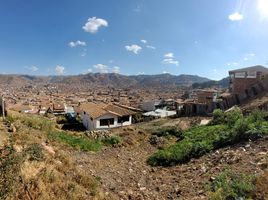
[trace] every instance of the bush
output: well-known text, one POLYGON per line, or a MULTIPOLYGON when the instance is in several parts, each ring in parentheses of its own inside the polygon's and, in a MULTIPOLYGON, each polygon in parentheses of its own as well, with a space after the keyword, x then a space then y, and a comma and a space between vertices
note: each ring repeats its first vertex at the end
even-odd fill
POLYGON ((42 161, 44 159, 44 155, 42 151, 42 147, 38 144, 34 143, 36 144, 31 144, 26 150, 26 152, 29 156, 29 160, 34 161, 32 160, 38 161, 42 161))
POLYGON ((234 109, 230 111, 225 113, 225 124, 226 124, 230 127, 232 127, 236 122, 238 120, 243 118, 243 114, 241 110, 238 108, 234 108, 234 109))
POLYGON ((225 118, 224 113, 223 111, 219 109, 215 109, 213 112, 213 118, 211 122, 209 123, 212 125, 216 125, 225 123, 225 118))
POLYGON ((101 141, 103 144, 109 146, 107 145, 112 145, 119 144, 121 142, 121 138, 118 136, 111 136, 109 137, 101 140, 101 141))
MULTIPOLYGON (((254 140, 259 138, 268 133, 268 122, 263 119, 265 115, 259 112, 252 113, 250 116, 243 117, 241 110, 235 109, 224 114, 224 121, 223 118, 223 113, 218 110, 214 110, 215 117, 213 124, 222 123, 217 125, 198 126, 191 129, 182 133, 182 140, 171 146, 165 149, 159 151, 154 154, 148 159, 148 163, 153 166, 157 165, 161 165, 166 166, 183 163, 188 161, 192 158, 196 158, 201 156, 213 150, 237 143, 245 141, 249 139, 254 140)), ((168 135, 166 132, 160 131, 156 134, 164 135, 168 135)))
POLYGON ((183 133, 181 129, 174 127, 163 127, 159 129, 152 133, 154 135, 159 136, 157 137, 161 137, 165 136, 163 137, 174 136, 178 138, 178 139, 182 139, 182 135, 183 133))
POLYGON ((216 178, 211 184, 211 192, 209 196, 209 200, 214 200, 235 199, 240 199, 251 198, 253 193, 255 189, 255 187, 253 183, 255 179, 255 177, 251 175, 241 174, 236 173, 229 170, 225 170, 225 171, 219 174, 216 178))

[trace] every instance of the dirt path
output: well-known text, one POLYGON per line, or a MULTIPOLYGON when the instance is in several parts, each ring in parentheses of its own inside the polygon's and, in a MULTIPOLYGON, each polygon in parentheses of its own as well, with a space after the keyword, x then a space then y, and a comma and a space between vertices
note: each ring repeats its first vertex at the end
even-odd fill
POLYGON ((252 173, 261 171, 257 164, 259 152, 266 155, 268 151, 267 139, 261 139, 255 143, 239 145, 235 147, 222 149, 211 154, 204 156, 199 159, 194 159, 187 164, 167 168, 159 167, 151 167, 146 164, 147 159, 156 149, 145 140, 137 145, 113 148, 108 148, 98 153, 82 153, 76 152, 74 155, 78 167, 96 177, 101 183, 106 193, 112 195, 114 199, 133 199, 138 200, 146 199, 150 200, 175 199, 207 199, 206 186, 210 179, 222 171, 227 167, 240 172, 248 172, 252 173))

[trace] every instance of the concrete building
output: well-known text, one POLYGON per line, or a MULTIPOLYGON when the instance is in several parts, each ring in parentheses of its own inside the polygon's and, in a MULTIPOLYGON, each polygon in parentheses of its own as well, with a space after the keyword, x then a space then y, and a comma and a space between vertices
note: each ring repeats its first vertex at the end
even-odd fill
POLYGON ((86 129, 91 131, 92 130, 106 129, 113 128, 130 125, 132 124, 132 117, 135 113, 134 111, 115 105, 111 104, 97 103, 99 104, 93 103, 85 103, 87 104, 83 104, 80 106, 81 112, 81 118, 86 129))

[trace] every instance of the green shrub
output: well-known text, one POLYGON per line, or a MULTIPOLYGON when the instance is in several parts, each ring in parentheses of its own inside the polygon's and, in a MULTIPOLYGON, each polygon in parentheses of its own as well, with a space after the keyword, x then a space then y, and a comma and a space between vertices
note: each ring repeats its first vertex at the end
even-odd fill
MULTIPOLYGON (((244 117, 239 109, 235 109, 224 114, 224 121, 223 118, 223 114, 220 110, 215 111, 216 120, 212 123, 220 123, 222 124, 214 125, 200 126, 194 127, 189 130, 182 133, 182 139, 175 144, 165 149, 160 150, 154 154, 148 159, 148 163, 153 166, 157 165, 161 165, 165 166, 183 163, 188 161, 192 158, 196 158, 201 156, 213 150, 237 143, 249 140, 249 139, 254 140, 264 135, 268 134, 268 122, 263 119, 265 115, 259 112, 256 112, 244 117)), ((156 134, 164 135, 168 135, 166 132, 160 131, 156 134)))
POLYGON ((215 109, 213 112, 213 118, 211 122, 209 123, 212 125, 216 125, 225 123, 225 118, 224 113, 223 111, 219 109, 215 109))
POLYGON ((109 137, 101 140, 101 141, 104 145, 109 146, 107 145, 112 145, 119 144, 121 142, 121 138, 118 136, 111 136, 109 137))
POLYGON ((209 200, 215 200, 236 199, 240 198, 243 199, 247 198, 247 199, 251 198, 251 195, 255 189, 253 182, 254 182, 255 178, 255 177, 251 175, 241 174, 236 173, 229 170, 225 170, 225 171, 219 174, 216 178, 211 184, 211 192, 209 196, 209 200))
POLYGON ((243 114, 241 110, 238 108, 234 108, 234 109, 226 113, 225 114, 225 123, 230 127, 232 127, 235 123, 238 120, 243 118, 243 114))
POLYGON ((34 143, 35 144, 32 144, 27 148, 25 152, 29 155, 29 160, 34 161, 32 160, 39 161, 40 161, 44 159, 44 155, 42 151, 42 147, 38 144, 34 143))
POLYGON ((159 137, 163 137, 174 136, 180 139, 182 138, 182 133, 183 133, 181 129, 174 127, 164 127, 160 128, 152 133, 152 134, 157 136, 159 137))

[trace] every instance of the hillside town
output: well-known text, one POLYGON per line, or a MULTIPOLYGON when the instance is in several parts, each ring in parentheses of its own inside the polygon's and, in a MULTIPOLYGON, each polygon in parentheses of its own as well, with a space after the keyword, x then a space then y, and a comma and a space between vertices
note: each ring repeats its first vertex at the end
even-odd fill
POLYGON ((230 81, 229 88, 208 88, 184 90, 178 87, 176 91, 169 91, 133 89, 99 88, 95 90, 73 92, 72 86, 57 84, 35 85, 25 85, 14 87, 5 86, 1 88, 1 94, 5 101, 6 108, 15 111, 31 115, 58 116, 65 116, 72 120, 79 116, 81 119, 86 129, 90 130, 97 129, 104 129, 128 125, 139 122, 138 116, 143 116, 143 120, 150 118, 150 119, 173 116, 177 117, 188 116, 208 116, 212 114, 213 110, 218 108, 224 110, 241 103, 262 93, 268 89, 267 79, 268 75, 268 69, 262 66, 253 66, 250 67, 229 71, 229 79, 230 81))

